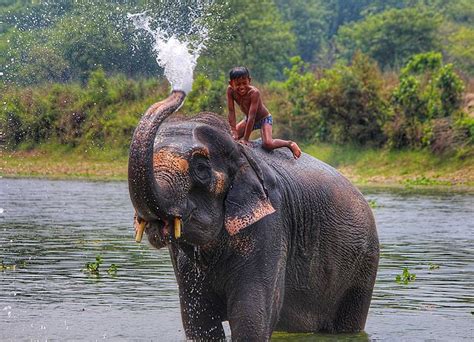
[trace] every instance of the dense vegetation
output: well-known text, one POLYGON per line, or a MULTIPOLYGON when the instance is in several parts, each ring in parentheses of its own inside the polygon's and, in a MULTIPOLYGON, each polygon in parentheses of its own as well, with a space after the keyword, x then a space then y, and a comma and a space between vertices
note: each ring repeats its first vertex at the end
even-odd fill
MULTIPOLYGON (((231 0, 226 2, 215 2, 205 11, 212 38, 199 61, 193 88, 182 110, 186 114, 208 109, 225 115, 226 70, 235 65, 248 65, 254 79, 263 90, 265 99, 276 119, 275 135, 304 142, 322 142, 397 149, 427 149, 438 155, 452 154, 460 158, 473 157, 474 120, 464 102, 467 93, 473 92, 474 62, 474 2, 467 0, 334 0, 294 1, 268 0, 256 2, 231 0)), ((111 147, 126 151, 133 130, 141 114, 149 105, 167 94, 168 88, 155 61, 149 36, 136 39, 136 32, 125 15, 149 9, 153 14, 165 11, 168 16, 181 18, 167 23, 177 32, 188 32, 189 4, 185 1, 161 1, 154 3, 142 1, 115 1, 101 4, 75 1, 49 2, 0 0, 0 9, 0 78, 1 94, 0 129, 2 140, 12 149, 35 147, 46 142, 84 150, 111 147)))

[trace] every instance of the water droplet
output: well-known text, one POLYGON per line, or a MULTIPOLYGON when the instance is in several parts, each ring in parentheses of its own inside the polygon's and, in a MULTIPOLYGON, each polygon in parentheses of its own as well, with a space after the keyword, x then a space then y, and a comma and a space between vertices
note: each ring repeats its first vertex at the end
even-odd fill
POLYGON ((178 37, 166 23, 168 19, 159 17, 153 19, 145 12, 127 15, 132 21, 135 27, 139 30, 143 30, 153 37, 154 41, 153 50, 155 52, 157 63, 164 69, 164 73, 174 90, 181 90, 187 93, 191 91, 193 80, 193 73, 197 60, 205 46, 209 38, 209 31, 206 25, 198 22, 202 15, 199 11, 206 12, 201 8, 196 8, 191 20, 191 26, 187 36, 178 37), (191 36, 197 37, 197 40, 191 41, 191 36), (157 21, 158 25, 154 25, 157 21), (152 26, 156 27, 153 30, 152 26))

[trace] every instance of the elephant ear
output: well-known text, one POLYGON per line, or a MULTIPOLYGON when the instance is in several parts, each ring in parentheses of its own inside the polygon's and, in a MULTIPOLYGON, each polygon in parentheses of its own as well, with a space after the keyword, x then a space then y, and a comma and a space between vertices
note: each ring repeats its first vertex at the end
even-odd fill
POLYGON ((242 154, 248 162, 243 163, 234 178, 227 195, 225 203, 225 227, 230 235, 234 235, 244 228, 275 212, 275 211, 268 197, 267 191, 265 187, 263 173, 254 159, 245 151, 245 147, 240 146, 242 154))

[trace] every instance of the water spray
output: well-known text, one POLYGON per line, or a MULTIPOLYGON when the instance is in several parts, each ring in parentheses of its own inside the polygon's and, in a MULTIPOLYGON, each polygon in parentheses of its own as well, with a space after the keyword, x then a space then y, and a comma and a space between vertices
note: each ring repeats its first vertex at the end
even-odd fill
MULTIPOLYGON (((187 19, 191 20, 189 31, 179 36, 174 32, 170 32, 170 26, 166 24, 167 18, 152 18, 147 10, 145 12, 134 14, 128 14, 128 18, 132 21, 136 29, 144 31, 152 37, 153 41, 153 50, 156 56, 157 63, 163 68, 165 76, 171 84, 173 90, 180 90, 188 93, 192 90, 193 74, 198 59, 208 40, 209 34, 208 28, 202 21, 200 16, 195 13, 187 19)), ((199 8, 199 13, 203 12, 203 8, 199 8)))

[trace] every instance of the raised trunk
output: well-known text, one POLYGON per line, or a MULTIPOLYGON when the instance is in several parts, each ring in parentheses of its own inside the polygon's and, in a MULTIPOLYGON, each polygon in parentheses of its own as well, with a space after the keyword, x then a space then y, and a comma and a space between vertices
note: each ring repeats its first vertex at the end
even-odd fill
POLYGON ((158 198, 158 189, 153 170, 153 150, 155 137, 161 123, 181 106, 185 98, 185 93, 181 91, 173 91, 168 98, 151 106, 142 117, 134 133, 130 148, 128 170, 128 174, 129 192, 133 205, 141 219, 150 222, 158 219, 157 212, 159 211, 158 198))

